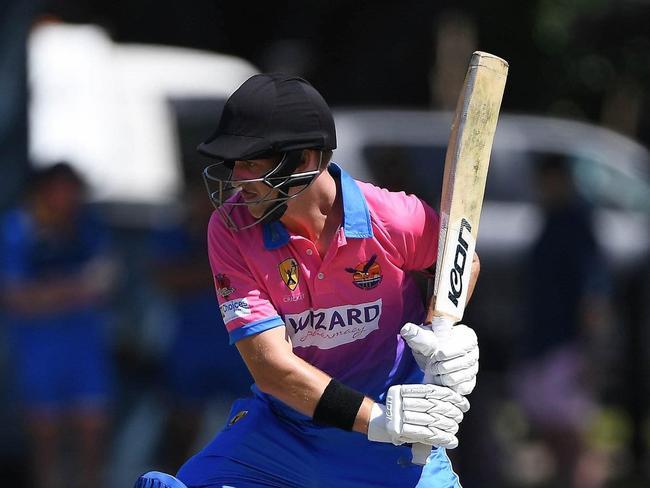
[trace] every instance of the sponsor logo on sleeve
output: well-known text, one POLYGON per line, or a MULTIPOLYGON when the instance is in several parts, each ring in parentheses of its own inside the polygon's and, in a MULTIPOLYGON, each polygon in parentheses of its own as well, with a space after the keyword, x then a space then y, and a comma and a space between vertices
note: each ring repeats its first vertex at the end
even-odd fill
POLYGON ((234 319, 244 317, 251 314, 251 311, 246 297, 239 299, 228 301, 224 303, 220 306, 221 313, 225 324, 227 324, 234 319))
POLYGON ((344 270, 352 274, 353 284, 360 289, 369 290, 375 288, 381 283, 383 276, 381 273, 381 266, 376 262, 377 256, 375 253, 368 261, 357 264, 355 268, 348 267, 344 270))
POLYGON ((231 294, 235 291, 233 287, 231 287, 230 279, 224 274, 219 273, 214 276, 216 287, 217 293, 221 296, 225 298, 231 294))
POLYGON ((329 349, 363 339, 379 328, 379 322, 382 311, 382 299, 373 302, 314 310, 310 310, 297 314, 288 314, 284 316, 285 323, 290 336, 293 347, 307 347, 314 346, 320 349, 329 349))
POLYGON ((294 291, 298 285, 299 279, 299 271, 298 264, 294 258, 287 258, 278 265, 278 269, 282 279, 285 284, 289 289, 289 290, 294 291))

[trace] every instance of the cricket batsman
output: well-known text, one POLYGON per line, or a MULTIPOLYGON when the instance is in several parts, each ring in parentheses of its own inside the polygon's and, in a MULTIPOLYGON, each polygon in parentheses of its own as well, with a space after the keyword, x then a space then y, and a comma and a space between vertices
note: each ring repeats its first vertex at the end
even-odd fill
MULTIPOLYGON (((445 451, 458 445, 456 434, 470 404, 466 397, 475 387, 479 352, 475 332, 460 324, 442 337, 422 325, 425 310, 411 273, 435 266, 440 219, 434 210, 416 196, 391 192, 354 179, 330 159, 337 143, 334 122, 328 105, 314 87, 303 79, 275 73, 251 76, 227 101, 215 133, 198 148, 210 163, 203 173, 215 208, 208 228, 208 250, 222 316, 232 342, 238 349, 255 381, 250 397, 235 401, 227 424, 205 448, 188 460, 174 477, 157 473, 146 474, 135 484, 140 487, 239 488, 267 487, 292 488, 461 487, 445 451), (425 466, 411 463, 411 444, 422 443, 434 447, 425 466), (425 370, 432 383, 422 385, 425 370)), ((472 263, 471 293, 480 268, 476 257, 472 263)))

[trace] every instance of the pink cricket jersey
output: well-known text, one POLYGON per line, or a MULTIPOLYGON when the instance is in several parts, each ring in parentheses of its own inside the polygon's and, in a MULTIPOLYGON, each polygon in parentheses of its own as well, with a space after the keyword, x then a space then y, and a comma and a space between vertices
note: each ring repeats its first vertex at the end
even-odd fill
MULTIPOLYGON (((228 228, 216 212, 212 215, 208 232, 209 255, 222 315, 232 343, 274 327, 285 326, 295 354, 349 386, 379 400, 392 384, 421 381, 421 375, 410 352, 398 333, 404 322, 422 322, 424 310, 420 294, 409 272, 429 268, 436 260, 439 219, 434 210, 413 195, 392 192, 353 179, 333 162, 328 169, 335 178, 340 178, 343 201, 343 222, 324 257, 320 257, 314 244, 302 236, 290 234, 281 222, 259 225, 237 232, 228 228)), ((235 207, 233 218, 239 223, 250 223, 252 218, 246 207, 235 207)))

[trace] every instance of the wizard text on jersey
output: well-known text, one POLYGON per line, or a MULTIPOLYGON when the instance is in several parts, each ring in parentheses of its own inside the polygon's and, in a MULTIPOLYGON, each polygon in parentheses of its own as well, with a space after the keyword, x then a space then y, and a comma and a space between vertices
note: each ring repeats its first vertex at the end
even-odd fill
POLYGON ((304 347, 315 346, 320 349, 329 349, 365 338, 372 332, 378 329, 382 310, 382 299, 362 304, 341 306, 315 310, 307 310, 298 314, 288 314, 284 316, 293 347, 304 347))

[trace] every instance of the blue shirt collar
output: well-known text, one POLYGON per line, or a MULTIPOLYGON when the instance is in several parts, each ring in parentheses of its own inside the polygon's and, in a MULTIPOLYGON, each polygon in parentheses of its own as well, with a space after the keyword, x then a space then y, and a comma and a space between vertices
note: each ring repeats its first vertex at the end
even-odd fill
MULTIPOLYGON (((373 234, 368 206, 364 196, 356 181, 336 163, 332 162, 328 165, 328 170, 333 177, 340 180, 343 203, 343 228, 346 238, 372 238, 373 234)), ((266 249, 271 250, 277 249, 287 244, 290 236, 285 226, 279 220, 262 224, 264 245, 266 249)))

